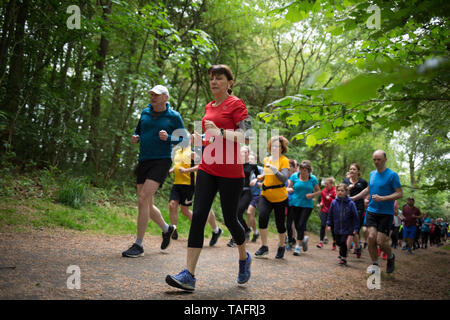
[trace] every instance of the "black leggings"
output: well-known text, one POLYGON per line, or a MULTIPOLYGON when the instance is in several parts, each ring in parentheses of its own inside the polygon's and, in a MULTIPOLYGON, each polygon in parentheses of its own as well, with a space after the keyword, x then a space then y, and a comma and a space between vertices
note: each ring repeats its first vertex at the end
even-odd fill
POLYGON ((287 209, 287 216, 286 220, 287 236, 289 241, 293 240, 293 231, 292 226, 294 219, 293 220, 292 208, 290 205, 287 209))
POLYGON ((259 205, 259 229, 267 229, 269 221, 271 211, 274 210, 275 220, 276 225, 278 233, 281 234, 286 232, 286 228, 285 221, 286 218, 285 209, 288 205, 287 199, 281 202, 276 202, 276 203, 268 201, 264 196, 261 195, 259 205))
POLYGON ((429 240, 430 234, 429 232, 422 231, 422 245, 428 246, 427 245, 429 240))
POLYGON ((244 190, 241 192, 238 206, 237 217, 246 232, 250 231, 250 229, 247 224, 243 217, 244 214, 248 208, 252 199, 252 196, 250 188, 249 190, 244 190))
POLYGON ((202 248, 204 240, 204 230, 212 204, 217 193, 219 191, 222 211, 224 221, 232 236, 237 245, 243 244, 245 240, 245 235, 244 230, 237 218, 237 210, 239 199, 244 182, 244 178, 227 178, 214 176, 198 169, 195 191, 193 210, 193 215, 188 240, 188 247, 193 248, 202 248))
POLYGON ((335 234, 335 238, 337 246, 339 246, 339 254, 342 258, 346 258, 347 256, 348 249, 347 246, 347 237, 350 235, 342 234, 335 234))
POLYGON ((312 208, 298 207, 292 207, 292 211, 294 222, 295 227, 297 232, 297 240, 302 241, 304 238, 304 234, 306 230, 307 222, 311 213, 313 209, 312 208))
MULTIPOLYGON (((328 216, 328 213, 320 212, 321 227, 320 230, 320 241, 323 241, 325 236, 326 224, 328 216)), ((335 242, 334 240, 335 238, 333 228, 331 228, 331 234, 334 242, 335 242)))

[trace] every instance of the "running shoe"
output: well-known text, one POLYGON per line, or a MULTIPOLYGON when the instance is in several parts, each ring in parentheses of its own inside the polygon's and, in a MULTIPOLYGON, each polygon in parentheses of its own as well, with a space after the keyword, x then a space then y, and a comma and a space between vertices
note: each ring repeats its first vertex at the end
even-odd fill
POLYGON ((364 249, 366 249, 368 245, 368 243, 366 242, 364 242, 364 249))
POLYGON ((286 244, 285 245, 286 251, 291 251, 292 248, 289 241, 287 240, 286 239, 286 244))
POLYGON ((326 236, 324 239, 324 243, 323 241, 324 244, 328 244, 329 240, 326 236))
POLYGON ((162 237, 163 239, 161 245, 161 250, 164 250, 168 248, 170 244, 171 237, 175 229, 173 225, 169 225, 168 231, 166 232, 162 232, 162 237))
POLYGON ((340 259, 338 264, 341 266, 346 266, 347 264, 346 260, 341 258, 342 259, 340 259))
POLYGON ((336 249, 336 243, 333 243, 332 247, 332 251, 335 251, 336 249))
POLYGON ((255 234, 257 233, 253 233, 253 238, 252 236, 251 242, 256 242, 259 237, 259 233, 255 234))
POLYGON ((196 279, 189 273, 187 269, 185 269, 175 276, 167 275, 166 278, 166 283, 173 287, 179 288, 183 290, 194 292, 195 288, 196 279))
POLYGON ((387 262, 386 273, 392 273, 395 269, 395 256, 396 255, 392 254, 392 258, 387 259, 387 262))
POLYGON ((251 263, 252 261, 251 256, 247 250, 247 255, 248 255, 247 259, 243 261, 241 260, 239 260, 239 271, 237 281, 239 284, 243 284, 247 282, 249 280, 251 273, 251 263))
POLYGON ((308 249, 308 244, 309 236, 305 236, 302 242, 302 247, 304 252, 306 252, 308 249))
POLYGON ((176 227, 172 234, 171 238, 174 240, 177 240, 178 239, 178 235, 176 227))
POLYGON ((296 246, 295 250, 294 251, 293 255, 298 256, 300 256, 301 253, 300 246, 296 246))
POLYGON ((356 249, 355 248, 356 254, 356 256, 358 259, 361 258, 361 247, 356 249))
POLYGON ((255 253, 255 258, 260 258, 268 254, 269 250, 269 248, 268 247, 263 245, 263 246, 260 247, 255 253))
POLYGON ((322 244, 321 242, 317 244, 316 247, 319 248, 323 248, 323 242, 322 244))
POLYGON ((289 240, 289 242, 292 248, 293 247, 296 245, 296 240, 297 239, 293 238, 289 240))
POLYGON ((285 251, 285 247, 281 247, 279 246, 277 250, 277 253, 275 257, 277 259, 282 259, 284 256, 285 251))
POLYGON ((379 267, 378 264, 374 264, 376 263, 372 264, 368 267, 366 271, 367 271, 368 274, 373 274, 377 272, 378 269, 379 271, 379 267))
POLYGON ((209 246, 214 246, 217 242, 219 237, 222 235, 223 231, 220 227, 219 230, 216 234, 213 230, 212 235, 210 242, 209 241, 209 246))
POLYGON ((123 252, 122 251, 122 256, 125 257, 136 258, 142 256, 144 256, 144 251, 143 247, 139 246, 138 244, 134 243, 129 249, 123 252))
POLYGON ((227 244, 228 247, 235 247, 235 243, 232 237, 229 242, 227 244))

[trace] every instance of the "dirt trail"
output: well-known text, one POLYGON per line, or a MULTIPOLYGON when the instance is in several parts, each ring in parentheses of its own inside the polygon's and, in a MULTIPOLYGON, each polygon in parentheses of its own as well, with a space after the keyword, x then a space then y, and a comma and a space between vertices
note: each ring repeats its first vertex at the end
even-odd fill
MULTIPOLYGON (((302 299, 365 299, 419 299, 448 300, 450 296, 450 252, 442 247, 415 251, 413 255, 407 255, 399 249, 394 251, 397 257, 396 270, 392 275, 385 274, 386 261, 381 260, 381 290, 368 290, 366 268, 370 263, 367 250, 359 260, 353 254, 348 258, 348 267, 337 266, 337 252, 331 251, 331 246, 327 245, 322 249, 316 248, 317 236, 311 235, 308 251, 298 258, 288 251, 283 260, 275 260, 277 240, 271 238, 269 259, 253 259, 251 280, 244 287, 236 284, 238 267, 237 260, 237 249, 226 247, 227 239, 221 238, 215 247, 209 247, 207 238, 197 269, 197 284, 195 293, 186 293, 170 287, 165 282, 165 275, 178 273, 185 266, 187 239, 173 241, 167 253, 161 253, 159 249, 161 237, 147 236, 144 241, 145 256, 137 259, 122 258, 121 253, 134 241, 134 236, 105 236, 62 230, 45 230, 26 233, 0 233, 0 299, 149 299, 154 300, 183 299, 224 300, 229 299, 272 300, 285 299, 289 300, 302 299), (65 272, 70 265, 79 266, 81 274, 81 289, 67 289, 67 279, 71 275, 65 272)), ((248 249, 252 256, 260 244, 248 243, 248 249)))

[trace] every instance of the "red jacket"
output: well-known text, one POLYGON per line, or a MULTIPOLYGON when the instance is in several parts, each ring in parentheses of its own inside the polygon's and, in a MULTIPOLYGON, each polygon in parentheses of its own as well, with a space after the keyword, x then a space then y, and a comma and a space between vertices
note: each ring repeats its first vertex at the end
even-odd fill
POLYGON ((336 190, 334 186, 331 186, 333 187, 329 190, 326 188, 324 188, 321 192, 321 203, 323 204, 321 210, 319 211, 326 213, 328 213, 331 203, 336 197, 336 190), (329 198, 327 201, 326 197, 328 194, 329 198))

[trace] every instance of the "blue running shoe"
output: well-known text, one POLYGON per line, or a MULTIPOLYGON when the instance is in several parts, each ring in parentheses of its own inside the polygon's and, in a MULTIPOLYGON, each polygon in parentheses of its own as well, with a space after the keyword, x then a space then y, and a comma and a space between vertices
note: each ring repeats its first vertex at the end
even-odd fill
POLYGON ((166 278, 166 283, 170 285, 171 286, 182 289, 182 290, 191 291, 191 292, 195 290, 195 286, 196 280, 189 272, 187 269, 185 269, 175 276, 167 275, 166 278))
POLYGON ((249 280, 251 273, 251 269, 250 271, 251 265, 251 260, 252 262, 251 256, 247 250, 247 255, 248 255, 247 259, 243 261, 241 260, 239 260, 239 272, 238 276, 237 281, 239 284, 243 284, 247 282, 249 280))

